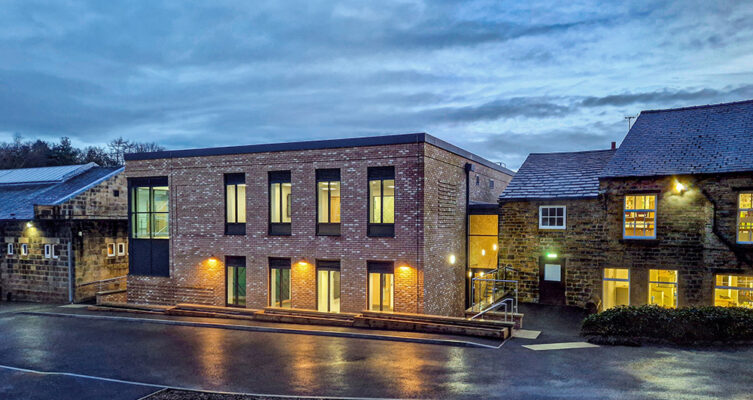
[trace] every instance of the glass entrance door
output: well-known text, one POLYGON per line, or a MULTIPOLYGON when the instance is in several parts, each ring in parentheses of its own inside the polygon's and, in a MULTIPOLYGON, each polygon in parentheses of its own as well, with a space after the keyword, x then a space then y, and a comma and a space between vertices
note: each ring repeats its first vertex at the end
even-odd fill
POLYGON ((340 270, 333 270, 321 269, 317 271, 317 307, 319 312, 340 312, 340 270))
POLYGON ((373 311, 394 312, 394 274, 390 273, 369 273, 369 310, 373 311))
POLYGON ((229 306, 245 307, 246 303, 246 270, 245 257, 228 256, 225 263, 226 267, 226 305, 229 306))
POLYGON ((291 298, 291 291, 290 268, 270 268, 270 306, 275 307, 290 308, 292 307, 291 298))

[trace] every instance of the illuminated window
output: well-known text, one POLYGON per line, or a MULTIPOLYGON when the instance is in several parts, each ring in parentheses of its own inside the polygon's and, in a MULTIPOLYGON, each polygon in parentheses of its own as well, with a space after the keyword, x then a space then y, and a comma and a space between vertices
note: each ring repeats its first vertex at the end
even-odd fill
POLYGON ((622 305, 629 305, 629 289, 630 285, 629 274, 629 269, 621 269, 605 268, 604 271, 602 304, 603 310, 622 305))
POLYGON ((469 268, 480 269, 496 269, 498 265, 498 215, 493 214, 487 215, 469 215, 469 268))
MULTIPOLYGON (((143 185, 135 185, 131 187, 131 199, 130 216, 132 232, 132 237, 139 239, 169 239, 169 188, 166 186, 153 186, 148 183, 149 179, 145 177, 143 185)), ((162 180, 166 182, 166 178, 152 178, 153 181, 162 180)))
POLYGON ((657 305, 668 308, 677 308, 678 277, 678 270, 663 270, 651 269, 649 272, 649 304, 657 305))
POLYGON ((395 174, 394 167, 373 167, 368 169, 369 191, 369 213, 368 236, 394 236, 394 220, 395 174))
POLYGON ((246 192, 245 175, 242 173, 224 174, 226 206, 226 218, 225 233, 229 235, 245 235, 246 225, 246 192))
POLYGON ((244 307, 246 303, 246 261, 245 257, 231 256, 226 256, 226 305, 233 306, 244 307))
POLYGON ((323 312, 340 312, 340 261, 317 261, 317 310, 323 312))
POLYGON ((749 193, 739 193, 738 210, 738 232, 737 239, 738 243, 753 243, 753 192, 749 193))
POLYGON ((290 259, 284 258, 269 258, 270 274, 270 306, 275 307, 288 308, 292 308, 291 295, 291 266, 290 259))
POLYGON ((715 296, 714 303, 716 306, 735 307, 742 307, 753 308, 753 276, 723 275, 716 275, 715 296))
POLYGON ((269 235, 291 235, 291 230, 290 226, 292 210, 292 188, 290 171, 276 171, 269 173, 269 186, 270 210, 269 214, 270 220, 269 235))
POLYGON ((539 229, 566 229, 566 206, 539 206, 539 229))
POLYGON ((656 237, 655 223, 656 213, 656 195, 625 195, 624 212, 624 238, 630 238, 651 239, 656 237))
POLYGON ((368 262, 368 296, 369 302, 368 306, 370 311, 394 312, 394 264, 390 262, 368 262))
POLYGON ((317 235, 340 235, 340 214, 341 194, 340 169, 323 169, 316 170, 317 192, 317 235))
POLYGON ((107 256, 110 257, 115 257, 116 254, 115 243, 108 243, 107 246, 107 256))

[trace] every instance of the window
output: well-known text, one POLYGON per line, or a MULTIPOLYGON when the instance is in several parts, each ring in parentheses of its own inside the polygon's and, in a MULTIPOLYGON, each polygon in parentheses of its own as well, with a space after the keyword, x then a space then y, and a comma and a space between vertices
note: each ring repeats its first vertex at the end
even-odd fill
POLYGON ((269 172, 269 191, 270 205, 269 216, 270 218, 269 235, 291 235, 291 192, 292 188, 290 171, 276 171, 274 172, 269 172))
POLYGON ((317 261, 317 309, 321 312, 340 312, 340 261, 317 261))
POLYGON ((739 193, 738 210, 738 232, 737 239, 738 243, 753 244, 753 192, 748 193, 739 193))
POLYGON ((226 209, 225 234, 230 235, 245 235, 246 231, 246 192, 245 175, 242 173, 224 174, 226 209))
POLYGON ((489 270, 498 268, 498 215, 494 214, 487 215, 469 215, 469 267, 476 269, 484 269, 489 270))
POLYGON ((107 246, 107 256, 110 257, 115 257, 116 254, 115 245, 114 243, 108 243, 107 246))
POLYGON ((491 180, 490 178, 489 187, 490 189, 494 189, 494 180, 491 180))
POLYGON ((269 258, 270 274, 270 306, 275 307, 288 308, 292 308, 291 295, 291 266, 290 259, 286 258, 269 258))
POLYGON ((368 296, 369 302, 368 306, 370 311, 394 312, 394 264, 391 262, 368 262, 368 296))
POLYGON ((51 244, 45 244, 44 247, 44 258, 50 259, 52 256, 51 244))
POLYGON ((132 237, 139 239, 169 239, 169 189, 167 186, 167 179, 151 178, 153 179, 142 180, 144 185, 132 186, 131 191, 131 198, 130 219, 132 227, 132 237), (155 185, 159 179, 164 185, 155 185))
POLYGON ((14 253, 14 244, 12 243, 8 243, 7 248, 7 254, 9 255, 13 255, 14 253))
POLYGON ((539 229, 566 229, 566 206, 539 206, 539 229))
POLYGON ((627 195, 625 198, 624 213, 624 238, 651 239, 656 237, 655 223, 656 209, 656 195, 627 195))
POLYGON ((368 236, 389 237, 394 236, 394 209, 395 187, 395 174, 394 167, 372 167, 368 168, 369 194, 369 215, 367 232, 368 236))
POLYGON ((603 301, 602 306, 603 310, 622 305, 629 305, 629 289, 630 285, 628 269, 622 269, 604 268, 603 289, 603 301))
POLYGON ((677 308, 678 279, 678 270, 663 270, 651 269, 649 272, 649 304, 657 305, 668 308, 677 308))
POLYGON ((245 257, 227 256, 225 261, 226 269, 226 305, 230 306, 245 307, 246 303, 246 261, 245 257))
POLYGON ((476 175, 476 186, 479 186, 480 184, 480 176, 478 175, 476 175))
POLYGON ((753 276, 723 275, 716 275, 715 296, 714 303, 716 306, 741 307, 753 308, 753 276))
POLYGON ((27 256, 29 253, 28 244, 24 243, 22 243, 20 247, 20 255, 25 256, 27 256))
POLYGON ((340 169, 321 169, 316 171, 317 191, 317 235, 340 235, 340 214, 341 194, 340 169))
POLYGON ((117 252, 118 256, 124 256, 126 253, 126 248, 125 243, 118 243, 117 246, 117 252))

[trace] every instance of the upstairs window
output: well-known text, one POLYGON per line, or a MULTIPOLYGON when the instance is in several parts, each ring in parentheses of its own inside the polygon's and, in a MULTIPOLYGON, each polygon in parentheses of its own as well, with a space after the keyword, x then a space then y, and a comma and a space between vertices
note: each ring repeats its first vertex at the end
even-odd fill
POLYGON ((624 205, 624 238, 641 239, 654 239, 656 236, 656 195, 626 195, 624 205))
POLYGON ((57 259, 59 258, 56 251, 56 246, 53 244, 45 244, 44 249, 44 257, 50 259, 57 259))
POLYGON ((7 254, 9 255, 13 255, 14 253, 14 244, 12 243, 8 243, 7 248, 7 254))
POLYGON ((738 232, 737 239, 738 243, 753 244, 753 192, 748 193, 740 193, 738 203, 738 232))
POLYGON ((25 256, 27 256, 29 253, 28 244, 24 243, 20 245, 20 255, 25 256))
POLYGON ((169 239, 169 191, 166 178, 150 178, 146 179, 134 179, 134 184, 131 188, 131 198, 130 217, 132 233, 132 237, 138 239, 169 239))
POLYGON ((245 174, 242 173, 224 174, 226 206, 226 215, 225 234, 232 235, 244 235, 246 232, 246 193, 245 174))
POLYGON ((368 169, 369 214, 368 229, 368 236, 373 236, 390 237, 394 236, 394 210, 395 188, 395 172, 394 167, 372 167, 368 169))
POLYGON ((291 235, 291 217, 292 211, 291 207, 292 197, 291 171, 275 171, 269 173, 269 191, 270 205, 269 216, 270 218, 269 235, 291 235))
POLYGON ((539 206, 539 229, 566 229, 566 206, 539 206))
POLYGON ((341 194, 340 169, 321 169, 316 171, 317 191, 317 235, 340 235, 340 214, 341 194))

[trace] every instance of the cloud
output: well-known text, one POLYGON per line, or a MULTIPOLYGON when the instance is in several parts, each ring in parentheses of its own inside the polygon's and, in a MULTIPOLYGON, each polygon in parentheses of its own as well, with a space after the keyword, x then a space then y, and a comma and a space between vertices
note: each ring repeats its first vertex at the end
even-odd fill
POLYGON ((647 104, 666 105, 673 105, 679 102, 724 102, 730 99, 745 98, 753 98, 753 85, 748 85, 723 89, 676 90, 663 89, 658 91, 637 93, 628 93, 609 95, 601 97, 588 97, 582 100, 580 104, 585 107, 622 106, 637 104, 647 104))

